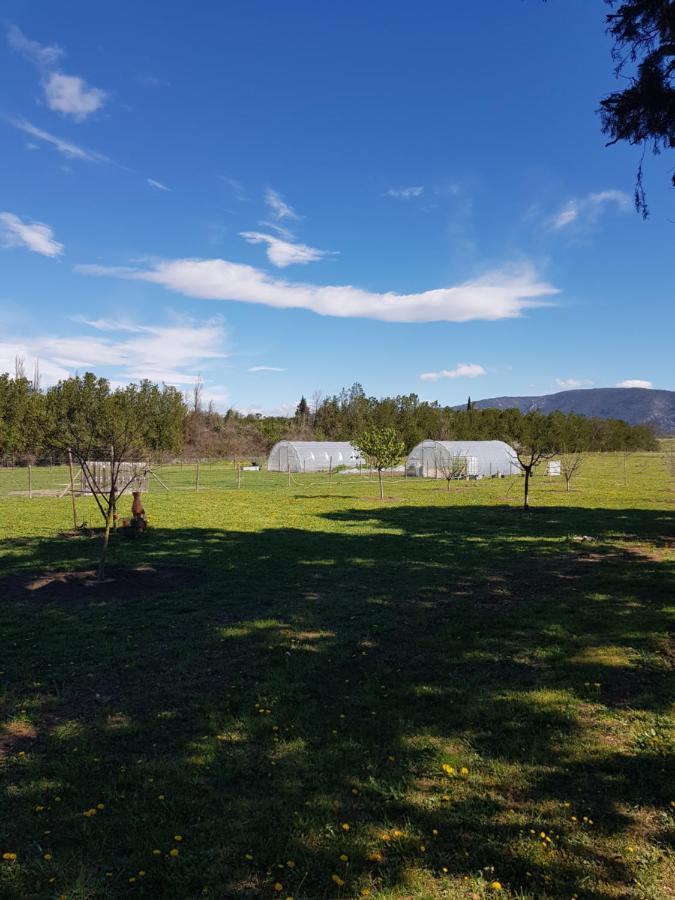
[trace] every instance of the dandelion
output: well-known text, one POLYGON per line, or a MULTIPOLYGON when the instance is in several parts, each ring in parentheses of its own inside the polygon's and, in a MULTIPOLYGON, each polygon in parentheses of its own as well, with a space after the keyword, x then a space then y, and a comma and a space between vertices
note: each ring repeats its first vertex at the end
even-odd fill
POLYGON ((279 893, 283 890, 283 886, 280 882, 276 882, 274 885, 274 891, 278 893, 279 893))
POLYGON ((432 828, 432 833, 434 836, 438 836, 439 832, 438 833, 438 829, 434 828, 433 830, 432 828))
POLYGON ((340 876, 336 874, 332 874, 331 876, 331 880, 339 887, 343 886, 345 883, 344 881, 340 876))
POLYGON ((361 898, 362 897, 369 897, 370 895, 370 890, 367 888, 363 888, 360 893, 361 898))
POLYGON ((630 853, 632 853, 636 852, 636 848, 632 846, 628 846, 626 850, 630 853))
POLYGON ((147 873, 143 870, 139 870, 138 875, 140 877, 144 877, 146 874, 147 873))
POLYGON ((399 838, 403 836, 403 832, 397 829, 396 829, 392 832, 394 837, 399 838))
POLYGON ((500 882, 498 881, 493 881, 490 885, 490 889, 494 891, 500 891, 502 890, 502 886, 500 882))
POLYGON ((341 862, 347 862, 349 858, 346 854, 341 854, 339 858, 341 862))
POLYGON ((133 877, 129 877, 128 881, 130 884, 135 883, 137 879, 136 878, 136 877, 131 876, 133 877))
POLYGON ((43 857, 44 860, 49 861, 53 858, 52 854, 50 853, 45 853, 43 857))
POLYGON ((161 850, 156 848, 157 849, 153 849, 152 854, 154 856, 161 856, 161 850))
POLYGON ((36 805, 35 807, 35 811, 38 812, 40 812, 44 810, 44 806, 42 805, 36 805))
POLYGON ((178 834, 176 835, 174 835, 174 840, 178 842, 182 841, 183 839, 182 835, 178 834))
POLYGON ((250 853, 246 853, 245 855, 245 859, 249 861, 253 860, 253 855, 250 853))
POLYGON ((443 874, 447 874, 448 872, 448 868, 446 867, 442 867, 441 872, 442 870, 443 874))
POLYGON ((382 854, 376 851, 373 851, 369 856, 369 860, 374 862, 378 862, 382 860, 382 854))
POLYGON ((466 776, 470 773, 469 772, 468 768, 464 767, 463 766, 460 770, 460 774, 464 776, 466 776))
POLYGON ((442 769, 445 774, 449 776, 453 775, 455 772, 455 768, 450 765, 446 763, 442 764, 442 769))
POLYGON ((449 802, 450 800, 450 796, 448 795, 442 795, 441 797, 441 801, 444 802, 449 802))
POLYGON ((342 823, 341 827, 343 831, 347 832, 350 830, 350 826, 349 823, 345 823, 347 822, 343 823, 342 823))
POLYGON ((96 808, 100 811, 101 811, 105 809, 105 805, 102 803, 98 803, 96 808))
POLYGON ((426 847, 425 845, 420 845, 420 849, 419 847, 421 853, 425 853, 427 848, 426 847))
POLYGON ((161 794, 156 798, 160 801, 164 801, 165 799, 165 795, 161 794))
POLYGON ((289 860, 286 862, 286 866, 290 869, 294 869, 296 865, 295 861, 291 860, 289 860))
POLYGON ((356 788, 352 788, 351 791, 352 795, 356 796, 360 793, 359 792, 356 788))
POLYGON ((13 852, 5 852, 2 856, 3 860, 11 862, 16 860, 17 856, 17 854, 13 852))
POLYGON ((172 857, 178 857, 179 853, 179 852, 178 848, 173 848, 169 851, 169 855, 172 857))

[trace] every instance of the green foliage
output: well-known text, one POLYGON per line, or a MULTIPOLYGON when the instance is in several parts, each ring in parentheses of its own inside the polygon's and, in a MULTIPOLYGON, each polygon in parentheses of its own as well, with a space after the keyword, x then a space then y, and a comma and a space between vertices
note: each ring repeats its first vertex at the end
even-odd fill
POLYGON ((372 463, 373 467, 379 471, 393 467, 399 464, 405 452, 405 446, 393 428, 382 427, 380 428, 373 428, 361 435, 355 442, 357 449, 372 463))

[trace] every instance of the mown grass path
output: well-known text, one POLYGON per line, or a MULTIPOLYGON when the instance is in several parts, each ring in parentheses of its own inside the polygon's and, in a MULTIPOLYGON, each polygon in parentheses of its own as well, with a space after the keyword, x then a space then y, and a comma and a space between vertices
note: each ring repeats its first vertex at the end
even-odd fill
MULTIPOLYGON (((625 477, 620 457, 591 457, 570 494, 559 479, 534 479, 531 514, 518 510, 520 479, 461 484, 446 492, 442 483, 393 480, 386 489, 393 498, 379 504, 374 481, 307 476, 287 487, 285 476, 251 475, 241 490, 176 491, 147 497, 151 529, 138 541, 116 540, 110 556, 114 568, 152 567, 165 578, 125 577, 101 589, 21 588, 43 572, 91 568, 97 541, 69 534, 69 500, 0 499, 0 676, 3 724, 0 733, 0 896, 11 898, 319 898, 590 897, 672 897, 675 872, 669 846, 674 833, 673 704, 674 494, 658 455, 632 458, 625 477)), ((96 524, 93 503, 79 500, 80 516, 96 524)))

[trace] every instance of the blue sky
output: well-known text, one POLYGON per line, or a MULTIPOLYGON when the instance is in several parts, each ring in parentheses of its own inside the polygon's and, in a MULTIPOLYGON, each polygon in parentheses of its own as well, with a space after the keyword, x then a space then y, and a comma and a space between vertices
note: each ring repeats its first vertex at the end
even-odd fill
POLYGON ((5 1, 0 63, 0 272, 0 370, 13 369, 15 354, 39 361, 44 383, 90 368, 118 383, 149 376, 188 388, 198 373, 217 408, 291 410, 302 394, 331 393, 358 380, 371 395, 417 392, 422 398, 457 404, 465 399, 637 382, 675 390, 672 197, 667 156, 646 159, 646 184, 652 217, 645 223, 633 211, 631 194, 639 152, 623 146, 605 148, 596 111, 599 99, 615 86, 601 0, 489 0, 471 4, 394 2, 318 4, 313 0, 202 4, 108 4, 5 1))

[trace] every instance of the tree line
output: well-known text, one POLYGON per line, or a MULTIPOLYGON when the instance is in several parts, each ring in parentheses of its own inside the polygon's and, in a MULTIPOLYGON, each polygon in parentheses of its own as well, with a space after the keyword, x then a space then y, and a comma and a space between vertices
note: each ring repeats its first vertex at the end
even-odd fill
MULTIPOLYGON (((505 440, 512 443, 535 419, 549 446, 570 451, 596 451, 657 450, 654 429, 645 425, 631 426, 621 420, 593 418, 556 412, 544 416, 537 413, 524 414, 515 409, 475 409, 469 401, 462 410, 421 399, 415 394, 381 398, 368 397, 359 383, 326 398, 316 393, 309 403, 303 396, 292 417, 243 414, 231 409, 222 413, 202 404, 198 390, 190 399, 175 388, 144 381, 135 387, 143 411, 138 413, 135 428, 144 427, 143 450, 157 457, 228 458, 233 459, 262 458, 277 440, 354 440, 373 428, 392 428, 408 452, 417 442, 429 438, 440 440, 505 440)), ((89 373, 42 390, 37 382, 22 375, 0 375, 0 458, 7 462, 34 462, 52 456, 64 458, 70 424, 85 415, 105 421, 105 405, 131 403, 126 387, 113 390, 106 380, 89 373)), ((102 446, 89 448, 106 458, 108 442, 104 435, 99 440, 102 446)))

